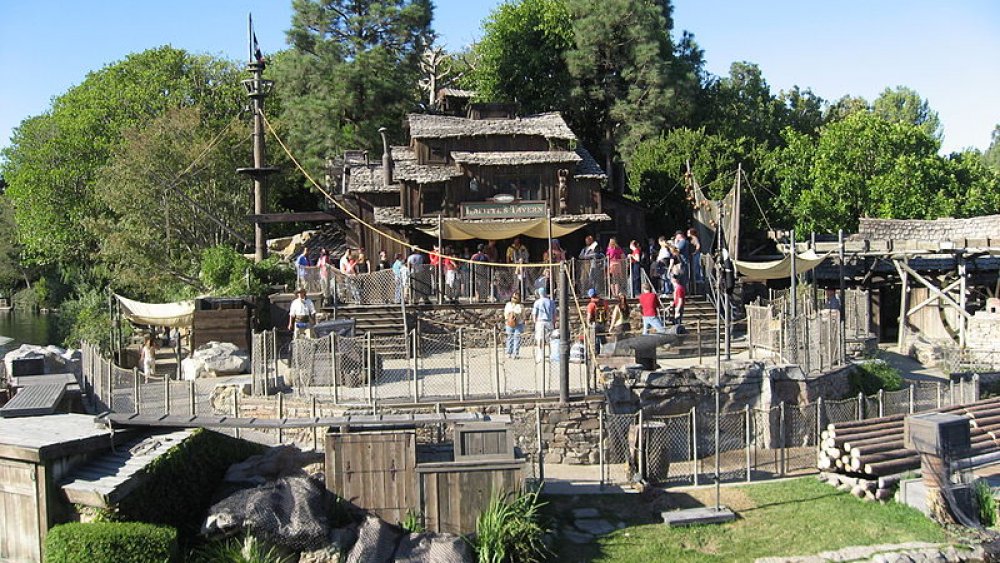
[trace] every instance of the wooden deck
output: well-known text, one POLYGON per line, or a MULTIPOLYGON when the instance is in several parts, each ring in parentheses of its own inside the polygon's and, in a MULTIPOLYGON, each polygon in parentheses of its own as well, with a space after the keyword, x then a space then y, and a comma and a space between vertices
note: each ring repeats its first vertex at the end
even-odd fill
POLYGON ((114 506, 131 491, 143 483, 146 477, 145 468, 171 448, 181 443, 193 434, 193 429, 184 429, 168 433, 161 433, 132 440, 123 445, 117 447, 109 454, 90 461, 74 471, 62 488, 71 503, 100 508, 108 508, 114 506))

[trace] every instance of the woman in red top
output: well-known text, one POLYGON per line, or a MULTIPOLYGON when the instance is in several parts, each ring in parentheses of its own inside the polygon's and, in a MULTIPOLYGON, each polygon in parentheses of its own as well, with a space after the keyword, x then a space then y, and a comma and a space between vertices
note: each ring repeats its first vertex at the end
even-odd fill
POLYGON ((611 286, 611 296, 616 297, 620 292, 620 284, 623 278, 625 254, 623 249, 618 244, 616 238, 612 237, 606 249, 606 257, 608 261, 608 270, 611 286))

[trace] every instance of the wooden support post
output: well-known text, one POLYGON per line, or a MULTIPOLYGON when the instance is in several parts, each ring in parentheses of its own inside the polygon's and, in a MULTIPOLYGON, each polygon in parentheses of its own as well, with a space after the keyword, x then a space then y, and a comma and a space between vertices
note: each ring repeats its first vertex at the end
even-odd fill
POLYGON ((376 402, 374 376, 374 352, 372 348, 371 337, 371 332, 367 331, 365 335, 364 355, 363 364, 367 381, 369 401, 373 406, 376 402))
POLYGON ((197 416, 196 391, 195 380, 190 380, 188 387, 188 393, 189 413, 191 417, 197 416))
POLYGON ((603 408, 599 410, 599 456, 600 478, 600 488, 603 489, 606 483, 606 478, 607 470, 606 466, 605 449, 606 445, 605 440, 605 413, 603 408))
POLYGON ((702 338, 701 324, 701 320, 699 317, 696 321, 696 331, 698 335, 697 344, 698 361, 698 365, 702 365, 703 361, 702 338))
POLYGON ((822 450, 821 438, 823 423, 823 398, 818 396, 816 403, 816 416, 815 441, 818 452, 822 450))
MULTIPOLYGON (((966 312, 967 306, 967 268, 964 253, 959 257, 958 272, 960 285, 959 306, 962 312, 966 312)), ((967 331, 968 319, 966 315, 958 314, 959 328, 959 348, 965 350, 967 339, 967 331)))
POLYGON ((638 449, 637 458, 638 472, 642 481, 647 479, 646 469, 645 448, 644 423, 644 419, 643 412, 640 408, 638 415, 637 442, 638 449))
POLYGON ((746 479, 747 483, 751 481, 751 455, 752 451, 751 432, 751 413, 749 403, 745 408, 745 441, 746 479))
POLYGON ((857 401, 857 420, 860 421, 864 419, 865 415, 864 409, 865 405, 865 396, 863 392, 859 391, 857 401))
POLYGON ((316 424, 319 416, 318 411, 318 398, 314 395, 311 399, 311 417, 313 418, 312 433, 312 450, 315 452, 318 448, 318 427, 316 424))
POLYGON ((539 473, 538 473, 540 482, 544 482, 544 448, 542 434, 541 411, 539 404, 537 402, 535 406, 536 422, 537 453, 539 468, 539 473))
POLYGON ((878 409, 878 417, 880 418, 884 416, 884 389, 879 389, 877 393, 878 409))
POLYGON ((339 404, 339 383, 338 379, 339 375, 338 368, 338 335, 335 333, 331 333, 330 338, 330 356, 331 360, 330 375, 333 388, 333 398, 335 404, 339 404))
POLYGON ((786 471, 786 458, 785 427, 785 402, 781 401, 779 404, 779 445, 781 454, 780 455, 779 474, 784 476, 786 471))
POLYGON ((416 328, 411 334, 412 350, 412 370, 413 376, 411 382, 411 387, 412 399, 415 404, 419 401, 418 392, 418 372, 419 368, 418 357, 419 336, 416 328))
POLYGON ((915 411, 915 387, 912 382, 909 387, 908 393, 909 407, 909 411, 908 409, 909 414, 913 414, 915 411))
POLYGON ((464 333, 462 328, 458 328, 457 334, 458 350, 458 364, 459 369, 458 374, 458 393, 460 401, 465 401, 465 390, 466 370, 465 368, 466 360, 464 344, 464 333))
MULTIPOLYGON (((240 410, 239 398, 240 394, 240 387, 235 387, 233 395, 233 417, 237 419, 239 418, 240 410)), ((239 426, 236 426, 234 432, 235 438, 239 439, 241 436, 241 430, 239 426)))
POLYGON ((897 350, 901 355, 906 353, 904 346, 906 342, 907 322, 907 312, 909 308, 909 271, 899 266, 898 260, 893 260, 901 277, 901 288, 900 307, 899 324, 897 344, 897 350))
POLYGON ((939 409, 943 407, 942 400, 942 388, 941 383, 939 380, 936 384, 936 390, 937 408, 939 409))
POLYGON ((133 411, 136 415, 140 413, 140 392, 139 373, 138 368, 134 367, 132 371, 133 381, 132 380, 133 394, 133 411))
POLYGON ((492 330, 493 340, 493 361, 494 375, 495 397, 499 401, 501 394, 500 382, 501 383, 499 352, 499 338, 497 330, 492 330))
POLYGON ((283 434, 283 421, 285 417, 284 414, 284 393, 280 392, 277 395, 278 426, 278 443, 283 444, 284 435, 283 434))
POLYGON ((690 411, 691 423, 691 436, 692 478, 692 484, 697 486, 699 481, 699 470, 698 447, 697 418, 697 411, 695 406, 692 406, 690 411))

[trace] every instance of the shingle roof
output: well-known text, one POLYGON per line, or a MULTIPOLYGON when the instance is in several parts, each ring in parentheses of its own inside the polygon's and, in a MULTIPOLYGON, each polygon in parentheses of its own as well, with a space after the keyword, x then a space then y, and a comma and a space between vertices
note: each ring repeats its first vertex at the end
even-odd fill
POLYGON ((574 151, 500 151, 496 152, 488 151, 467 152, 463 151, 452 151, 451 155, 456 163, 490 166, 517 165, 551 163, 561 163, 580 162, 583 158, 574 151))
POLYGON ((382 169, 381 164, 372 163, 367 165, 353 166, 349 168, 350 172, 347 183, 347 189, 350 192, 363 193, 391 193, 400 191, 400 184, 394 183, 387 187, 383 186, 382 169))
POLYGON ((574 178, 605 180, 607 176, 601 167, 589 152, 583 148, 577 148, 576 153, 581 157, 581 161, 577 165, 574 174, 574 178))
MULTIPOLYGON (((374 207, 373 212, 375 224, 398 226, 432 226, 436 224, 436 220, 429 218, 408 218, 403 216, 402 211, 399 207, 374 207)), ((604 213, 591 214, 558 215, 553 217, 553 223, 608 222, 612 220, 610 216, 604 213)), ((493 222, 497 221, 508 222, 524 221, 522 219, 509 219, 505 220, 491 219, 486 219, 485 222, 493 222)), ((475 219, 465 219, 469 222, 481 222, 475 219)))
POLYGON ((475 96, 476 92, 472 90, 467 90, 452 88, 442 88, 438 90, 437 96, 439 99, 446 96, 464 98, 471 98, 475 96))
POLYGON ((413 161, 400 161, 395 162, 393 176, 395 180, 400 180, 413 181, 419 184, 423 184, 445 182, 452 178, 459 177, 463 175, 462 171, 455 165, 420 165, 413 161))
POLYGON ((540 114, 509 119, 471 119, 451 116, 420 114, 411 114, 408 117, 411 138, 440 138, 492 136, 527 135, 541 136, 547 138, 575 140, 575 136, 558 112, 540 114))

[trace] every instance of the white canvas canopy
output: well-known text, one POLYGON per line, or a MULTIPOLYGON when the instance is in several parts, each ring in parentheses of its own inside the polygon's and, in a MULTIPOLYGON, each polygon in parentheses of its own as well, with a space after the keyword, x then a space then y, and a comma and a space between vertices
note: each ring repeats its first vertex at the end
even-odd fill
POLYGON ((193 299, 179 302, 154 304, 135 301, 116 294, 115 296, 119 303, 123 316, 133 323, 154 326, 173 328, 191 327, 195 308, 193 299))
MULTIPOLYGON (((788 278, 791 274, 791 255, 786 255, 782 260, 763 262, 734 261, 739 272, 750 281, 759 281, 788 278)), ((811 249, 796 256, 795 269, 797 275, 806 272, 816 267, 832 253, 828 253, 821 256, 811 249)))
MULTIPOLYGON (((440 237, 445 240, 468 240, 472 239, 499 240, 511 238, 522 235, 530 237, 543 239, 549 237, 550 229, 547 218, 522 221, 442 221, 440 237)), ((557 238, 567 235, 585 226, 587 223, 552 223, 551 228, 551 235, 557 238)), ((432 237, 438 236, 438 226, 419 229, 432 237)))

